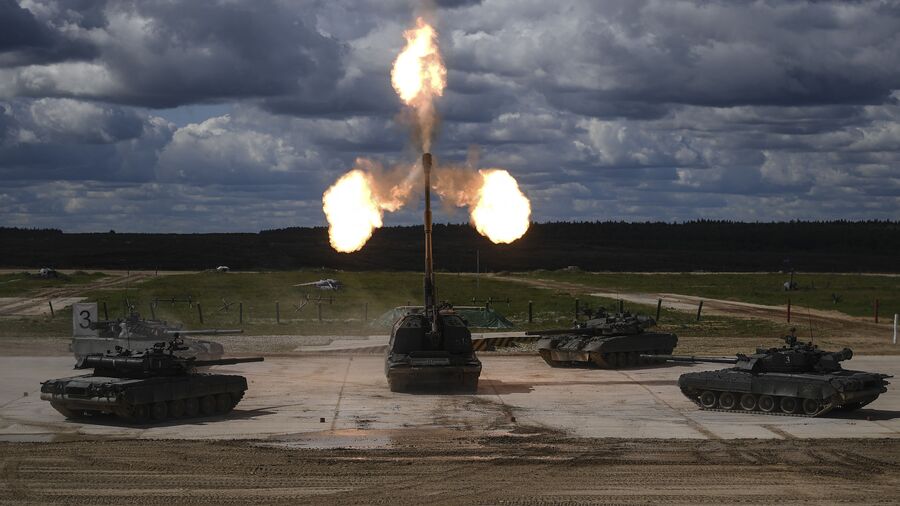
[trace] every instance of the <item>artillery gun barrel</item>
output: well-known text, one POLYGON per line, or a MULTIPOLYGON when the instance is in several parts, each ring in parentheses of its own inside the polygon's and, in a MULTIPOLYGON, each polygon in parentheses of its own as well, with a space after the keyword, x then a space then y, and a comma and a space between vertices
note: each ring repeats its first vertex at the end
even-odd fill
POLYGON ((233 358, 209 360, 195 360, 192 364, 197 367, 211 366, 216 365, 231 365, 243 363, 260 362, 264 361, 264 357, 249 357, 247 358, 233 358))
POLYGON ((712 363, 735 364, 738 362, 738 358, 720 357, 688 356, 673 355, 640 354, 640 357, 645 359, 662 360, 673 362, 702 363, 712 363))
POLYGON ((164 332, 168 335, 190 336, 197 335, 227 335, 242 334, 244 329, 200 329, 198 330, 167 330, 164 332))

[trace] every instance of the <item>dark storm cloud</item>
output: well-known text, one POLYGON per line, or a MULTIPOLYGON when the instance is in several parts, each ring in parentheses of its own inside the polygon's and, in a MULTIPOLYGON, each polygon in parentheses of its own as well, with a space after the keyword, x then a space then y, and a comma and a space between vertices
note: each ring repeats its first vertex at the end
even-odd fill
POLYGON ((36 19, 32 12, 19 6, 15 0, 0 0, 0 67, 11 67, 23 65, 47 63, 57 61, 90 59, 96 57, 98 53, 97 48, 88 42, 70 39, 63 34, 46 26, 36 19))
MULTIPOLYGON (((553 3, 540 0, 437 1, 425 9, 406 0, 358 1, 106 1, 0 0, 0 225, 52 226, 81 230, 252 230, 282 226, 323 224, 320 194, 359 157, 371 157, 387 165, 407 162, 417 157, 390 81, 390 69, 414 14, 427 13, 436 22, 448 71, 448 87, 436 105, 442 116, 434 151, 439 162, 460 163, 479 145, 479 166, 509 168, 532 199, 536 220, 583 219, 896 219, 900 199, 900 2, 754 2, 618 0, 553 3), (128 217, 129 226, 115 225, 109 211, 128 217)), ((385 218, 387 224, 418 222, 420 209, 413 205, 385 218)), ((440 209, 437 220, 466 220, 466 212, 440 209)))

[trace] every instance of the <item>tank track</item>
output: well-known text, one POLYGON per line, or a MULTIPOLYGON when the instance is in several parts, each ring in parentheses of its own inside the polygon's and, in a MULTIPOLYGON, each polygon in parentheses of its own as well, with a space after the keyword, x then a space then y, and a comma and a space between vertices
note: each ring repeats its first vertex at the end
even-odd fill
MULTIPOLYGON (((758 414, 774 416, 800 417, 803 418, 814 418, 825 414, 835 409, 834 405, 830 403, 821 405, 820 409, 814 413, 808 414, 800 412, 790 413, 784 412, 777 408, 771 411, 764 411, 759 408, 757 403, 754 409, 748 410, 741 407, 739 402, 732 408, 728 409, 716 407, 706 407, 702 405, 698 396, 690 396, 685 395, 703 411, 751 414, 758 414)), ((744 394, 733 393, 739 397, 744 394)), ((723 391, 715 391, 719 393, 723 391)))
POLYGON ((181 400, 180 404, 176 401, 172 401, 113 407, 107 410, 95 410, 73 409, 66 406, 64 402, 51 402, 52 407, 67 418, 76 419, 99 415, 103 413, 112 413, 117 418, 129 424, 140 425, 169 422, 204 417, 228 414, 243 399, 244 391, 238 392, 225 392, 214 395, 181 400))

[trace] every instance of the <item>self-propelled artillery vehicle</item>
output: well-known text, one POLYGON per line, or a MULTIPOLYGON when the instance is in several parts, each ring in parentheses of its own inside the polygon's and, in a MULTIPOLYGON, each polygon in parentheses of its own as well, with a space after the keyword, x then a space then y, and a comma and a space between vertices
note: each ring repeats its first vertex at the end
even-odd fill
POLYGON ((637 315, 625 312, 611 314, 601 310, 595 313, 591 313, 587 321, 576 323, 575 328, 534 331, 526 332, 526 335, 542 337, 537 344, 539 353, 546 363, 553 367, 578 366, 592 366, 615 369, 639 366, 661 362, 655 359, 642 358, 642 354, 671 354, 677 343, 677 337, 674 333, 653 332, 646 330, 655 325, 655 320, 649 316, 637 315))
POLYGON ((425 181, 425 255, 424 304, 421 309, 411 309, 394 323, 385 359, 385 374, 391 391, 443 390, 472 392, 476 391, 482 366, 474 351, 470 332, 465 321, 446 303, 440 304, 436 303, 432 250, 432 220, 430 202, 430 175, 432 160, 430 153, 425 153, 422 159, 425 181))
POLYGON ((167 343, 161 342, 143 352, 136 353, 120 348, 114 353, 90 354, 80 358, 75 369, 94 369, 91 374, 48 380, 41 384, 41 399, 50 402, 52 407, 68 418, 112 414, 132 423, 159 422, 172 419, 228 413, 238 404, 247 389, 247 380, 242 376, 198 372, 198 368, 212 366, 264 361, 262 357, 201 360, 191 357, 182 357, 175 354, 183 348, 180 339, 173 339, 167 343))
POLYGON ((793 334, 785 337, 786 345, 779 348, 759 348, 752 355, 738 354, 735 358, 653 355, 646 358, 682 362, 698 362, 734 364, 730 369, 686 373, 681 375, 678 382, 683 394, 704 410, 748 412, 814 417, 822 415, 832 410, 855 410, 870 403, 887 390, 889 375, 842 369, 840 362, 851 359, 853 350, 846 348, 838 352, 826 352, 811 343, 799 343, 793 334))

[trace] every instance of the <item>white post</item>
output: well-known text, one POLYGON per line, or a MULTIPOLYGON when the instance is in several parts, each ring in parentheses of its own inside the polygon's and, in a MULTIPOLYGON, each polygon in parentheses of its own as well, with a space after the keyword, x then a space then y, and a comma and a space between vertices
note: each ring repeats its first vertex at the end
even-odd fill
POLYGON ((898 319, 899 315, 895 313, 894 317, 893 328, 893 344, 895 345, 897 344, 898 326, 898 319))

